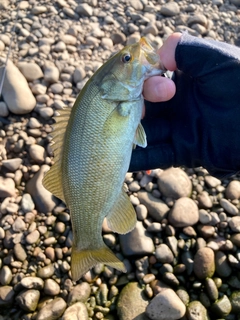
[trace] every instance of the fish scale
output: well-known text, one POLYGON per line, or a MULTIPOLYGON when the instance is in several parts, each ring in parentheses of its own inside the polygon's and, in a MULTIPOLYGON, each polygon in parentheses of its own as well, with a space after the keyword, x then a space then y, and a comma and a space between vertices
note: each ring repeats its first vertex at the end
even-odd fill
POLYGON ((153 75, 160 75, 163 71, 160 65, 159 57, 155 51, 143 37, 138 43, 126 47, 106 62, 90 79, 86 84, 79 95, 72 109, 68 108, 60 111, 60 116, 55 118, 53 137, 54 164, 44 177, 43 184, 51 192, 64 201, 70 210, 73 233, 73 242, 71 258, 71 272, 73 280, 77 280, 92 267, 100 262, 124 272, 127 270, 124 265, 103 242, 102 235, 102 226, 105 216, 109 227, 115 232, 123 234, 132 230, 136 223, 136 216, 135 211, 128 197, 123 189, 124 178, 129 166, 133 145, 146 146, 146 136, 143 128, 140 123, 143 106, 142 88, 144 80, 153 75))

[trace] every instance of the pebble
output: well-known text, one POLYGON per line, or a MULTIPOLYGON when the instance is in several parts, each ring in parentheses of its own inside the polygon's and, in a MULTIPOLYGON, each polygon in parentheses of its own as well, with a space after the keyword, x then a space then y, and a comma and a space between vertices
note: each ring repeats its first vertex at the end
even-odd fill
POLYGON ((146 230, 143 225, 141 221, 137 221, 136 227, 130 232, 124 235, 119 235, 120 244, 122 252, 126 256, 151 254, 154 250, 154 246, 153 242, 151 238, 147 233, 146 230))
POLYGON ((236 206, 235 206, 226 199, 222 198, 221 200, 220 198, 220 204, 224 209, 225 210, 230 214, 232 215, 236 215, 240 213, 239 212, 236 206))
POLYGON ((232 308, 232 312, 236 314, 239 314, 240 312, 240 291, 234 291, 230 296, 230 300, 232 308))
POLYGON ((14 179, 9 178, 5 178, 1 176, 0 177, 0 198, 13 197, 15 197, 16 193, 15 188, 15 184, 13 180, 14 179))
POLYGON ((13 224, 12 225, 13 231, 16 232, 21 232, 25 230, 26 228, 25 223, 21 217, 17 217, 13 224))
POLYGON ((211 310, 214 314, 221 318, 226 318, 224 317, 228 316, 232 309, 231 303, 226 295, 223 295, 221 298, 212 305, 211 310))
POLYGON ((208 277, 212 277, 215 271, 215 265, 214 254, 213 250, 207 247, 203 247, 197 251, 194 257, 194 262, 193 269, 194 267, 194 272, 199 279, 204 279, 208 277))
POLYGON ((198 195, 197 199, 199 206, 199 208, 202 208, 207 209, 212 208, 213 204, 211 198, 209 196, 208 192, 204 191, 202 193, 198 195))
POLYGON ((25 193, 24 195, 23 193, 21 204, 21 208, 25 214, 26 213, 32 211, 35 207, 35 205, 30 194, 29 193, 25 193))
POLYGON ((166 244, 160 244, 156 249, 155 255, 158 261, 162 263, 172 263, 174 258, 172 251, 169 248, 166 244))
POLYGON ((240 216, 236 216, 232 217, 229 221, 229 227, 230 227, 232 231, 237 233, 240 232, 240 216))
POLYGON ((199 219, 199 215, 198 208, 196 204, 192 199, 185 197, 181 197, 180 199, 176 200, 176 201, 172 209, 169 213, 168 218, 169 222, 175 227, 182 227, 191 226, 197 223, 199 219))
POLYGON ((30 289, 30 290, 23 291, 18 294, 16 298, 16 301, 19 306, 24 310, 28 312, 32 312, 36 310, 40 296, 40 292, 39 291, 34 289, 30 289))
POLYGON ((143 290, 137 282, 131 282, 124 286, 124 287, 121 291, 118 299, 117 308, 117 312, 119 319, 120 320, 125 320, 136 319, 143 320, 145 319, 144 314, 145 311, 148 304, 148 301, 143 292, 143 290))
POLYGON ((189 320, 209 320, 208 314, 206 308, 202 305, 200 301, 191 301, 188 306, 187 309, 187 314, 186 312, 187 318, 189 320))
POLYGON ((43 289, 44 285, 44 281, 39 277, 34 277, 28 276, 30 277, 25 277, 21 279, 21 282, 20 282, 23 287, 29 289, 34 289, 39 290, 43 289))
POLYGON ((55 270, 54 265, 52 264, 50 264, 46 266, 39 269, 37 273, 37 276, 43 279, 45 279, 49 278, 54 274, 55 270))
POLYGON ((65 310, 67 306, 67 305, 63 298, 59 297, 57 297, 52 300, 44 305, 39 311, 37 314, 36 320, 57 320, 61 317, 65 310))
POLYGON ((160 175, 158 179, 158 186, 160 191, 165 197, 169 197, 174 199, 178 199, 182 197, 186 197, 190 195, 192 190, 192 186, 191 182, 189 178, 185 172, 179 168, 169 168, 171 169, 164 170, 160 175))
POLYGON ((147 209, 149 213, 149 214, 155 221, 160 222, 165 218, 167 217, 167 213, 169 212, 169 208, 163 200, 158 199, 151 195, 151 193, 144 191, 139 191, 138 194, 138 196, 140 203, 144 205, 147 209))
MULTIPOLYGON (((36 104, 36 100, 31 91, 25 78, 16 66, 9 60, 8 61, 6 71, 5 80, 3 86, 2 96, 10 111, 15 114, 24 114, 28 113, 32 111, 36 104)), ((0 69, 0 77, 2 77, 2 69, 0 69)))
POLYGON ((208 277, 205 281, 205 287, 209 297, 212 301, 216 301, 218 298, 218 289, 213 279, 209 278, 208 277))
POLYGON ((12 274, 11 269, 7 266, 3 266, 1 270, 0 271, 0 281, 1 285, 6 286, 4 285, 9 285, 11 283, 13 275, 12 277, 12 274))
POLYGON ((0 305, 1 307, 6 306, 11 306, 14 300, 15 292, 13 289, 13 287, 7 285, 5 286, 0 286, 0 305))
POLYGON ((228 262, 227 256, 224 252, 220 251, 217 251, 215 254, 215 260, 216 270, 217 274, 221 277, 227 277, 231 275, 232 270, 228 262))
POLYGON ((2 165, 9 170, 15 172, 18 168, 19 170, 19 168, 22 163, 22 159, 20 158, 13 158, 15 159, 10 159, 4 160, 2 161, 2 165))
POLYGON ((59 81, 59 74, 60 76, 58 68, 54 66, 45 66, 44 71, 44 80, 49 83, 55 83, 59 81))
POLYGON ((9 111, 7 105, 4 101, 0 101, 0 116, 3 117, 7 117, 9 115, 9 111))
POLYGON ((79 15, 83 15, 89 17, 91 17, 93 13, 93 8, 87 3, 82 3, 78 5, 75 10, 76 10, 76 11, 79 15))
POLYGON ((39 241, 40 234, 38 230, 35 230, 33 231, 27 235, 25 239, 28 244, 32 244, 37 243, 38 239, 39 241))
POLYGON ((41 69, 36 63, 32 62, 28 63, 29 62, 19 62, 18 65, 18 67, 22 74, 23 74, 27 81, 33 81, 39 79, 43 77, 43 73, 41 69))
POLYGON ((81 302, 83 303, 87 302, 91 292, 91 288, 89 284, 87 282, 83 282, 83 283, 78 284, 75 286, 73 288, 70 292, 68 296, 67 304, 70 306, 76 304, 77 302, 81 302))
POLYGON ((26 260, 27 256, 26 252, 22 244, 18 243, 16 245, 15 243, 14 250, 14 254, 17 260, 22 261, 22 262, 26 260))
POLYGON ((44 292, 46 295, 53 296, 57 296, 60 292, 60 287, 57 282, 52 279, 46 279, 44 283, 44 292))
POLYGON ((146 309, 146 313, 149 318, 149 319, 154 320, 167 320, 165 319, 172 320, 179 319, 185 315, 186 309, 185 305, 183 303, 176 293, 171 289, 164 289, 154 297, 150 302, 146 309))
POLYGON ((227 187, 225 191, 226 195, 226 198, 229 199, 233 200, 234 199, 239 199, 240 197, 240 181, 234 180, 230 182, 227 187))
POLYGON ((68 307, 65 311, 61 319, 64 320, 87 320, 89 319, 88 315, 88 311, 86 306, 85 304, 81 302, 78 302, 73 305, 68 307))

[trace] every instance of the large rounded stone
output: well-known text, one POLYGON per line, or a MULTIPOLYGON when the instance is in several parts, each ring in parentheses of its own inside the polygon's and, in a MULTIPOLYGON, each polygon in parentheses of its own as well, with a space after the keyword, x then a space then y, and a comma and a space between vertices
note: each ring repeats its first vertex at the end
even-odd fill
POLYGON ((192 185, 190 180, 186 173, 181 169, 179 168, 170 168, 162 172, 158 179, 158 185, 161 192, 165 197, 169 197, 175 199, 188 196, 191 194, 192 189, 192 185))
POLYGON ((208 314, 206 308, 202 305, 200 301, 194 301, 190 302, 187 308, 187 319, 190 320, 209 320, 208 314))
POLYGON ((194 260, 194 272, 199 279, 204 279, 208 277, 212 277, 215 271, 215 263, 214 254, 213 250, 207 247, 202 247, 204 248, 200 248, 195 255, 194 260))

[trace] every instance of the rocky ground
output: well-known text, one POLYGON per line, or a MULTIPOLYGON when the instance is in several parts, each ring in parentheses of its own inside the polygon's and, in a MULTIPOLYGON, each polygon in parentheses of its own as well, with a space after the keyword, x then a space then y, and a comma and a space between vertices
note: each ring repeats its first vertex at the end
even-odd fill
MULTIPOLYGON (((102 265, 97 266, 76 283, 70 278, 70 258, 72 242, 72 233, 69 213, 65 206, 44 189, 41 182, 44 172, 53 164, 49 134, 51 130, 52 118, 64 105, 72 106, 77 95, 89 78, 110 55, 125 44, 139 39, 140 35, 147 35, 158 47, 171 32, 186 30, 193 35, 215 39, 238 45, 240 41, 240 1, 206 0, 189 1, 139 0, 84 0, 20 1, 0 0, 0 54, 3 67, 10 46, 12 46, 0 103, 0 319, 25 320, 71 319, 170 320, 179 319, 194 320, 219 319, 240 320, 240 176, 236 175, 221 181, 209 175, 204 168, 155 170, 149 175, 144 172, 126 175, 126 183, 130 199, 135 207, 138 220, 136 228, 129 234, 122 236, 112 233, 104 225, 103 236, 105 241, 125 263, 128 273, 124 274, 102 265)), ((2 67, 0 71, 2 79, 4 71, 2 67)))

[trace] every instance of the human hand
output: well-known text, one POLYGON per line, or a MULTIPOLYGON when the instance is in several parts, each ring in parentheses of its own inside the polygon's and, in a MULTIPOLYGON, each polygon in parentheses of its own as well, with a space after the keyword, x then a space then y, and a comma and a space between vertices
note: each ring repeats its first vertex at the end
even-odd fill
POLYGON ((240 78, 240 49, 234 46, 223 43, 193 37, 185 33, 183 34, 174 34, 169 37, 159 51, 160 58, 166 69, 174 71, 172 80, 167 78, 159 77, 152 77, 145 82, 143 93, 146 100, 146 112, 142 123, 147 135, 148 145, 146 149, 138 148, 133 151, 132 159, 130 165, 130 171, 135 171, 184 165, 190 167, 204 166, 212 174, 218 176, 234 173, 240 169, 240 128, 239 124, 240 114, 240 92, 236 80, 240 78))

